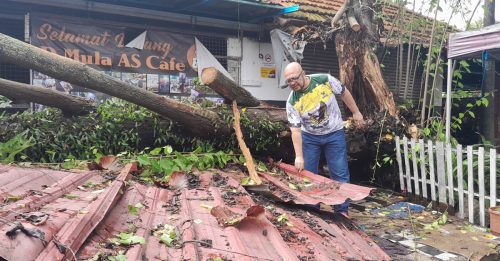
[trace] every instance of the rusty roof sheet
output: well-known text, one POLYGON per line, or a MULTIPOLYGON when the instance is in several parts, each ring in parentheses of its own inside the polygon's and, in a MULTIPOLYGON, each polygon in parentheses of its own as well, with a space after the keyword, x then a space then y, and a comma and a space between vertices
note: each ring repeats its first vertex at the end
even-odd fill
POLYGON ((372 188, 365 187, 347 183, 341 183, 305 170, 298 172, 295 167, 284 163, 280 163, 276 166, 283 171, 277 174, 263 173, 259 173, 263 178, 271 184, 271 193, 285 202, 292 202, 296 204, 311 204, 313 205, 321 203, 329 205, 336 205, 341 204, 349 200, 360 200, 368 196, 372 190, 372 188))
MULTIPOLYGON (((433 19, 418 13, 412 11, 404 7, 386 1, 381 3, 382 15, 384 29, 381 33, 381 42, 386 42, 390 46, 399 44, 399 35, 409 35, 410 25, 413 20, 412 33, 412 43, 416 43, 429 45, 433 19)), ((298 19, 316 23, 329 23, 346 0, 256 0, 254 1, 270 3, 283 6, 299 5, 299 11, 285 14, 285 17, 298 19)), ((448 27, 448 31, 457 31, 454 28, 448 27)), ((438 22, 442 26, 446 24, 443 22, 438 22)))
POLYGON ((101 256, 123 254, 130 260, 211 260, 217 257, 228 260, 389 260, 388 256, 365 234, 351 221, 343 216, 331 214, 326 216, 285 205, 277 205, 266 197, 250 194, 240 185, 241 173, 224 172, 219 170, 205 171, 194 175, 174 174, 168 188, 144 185, 130 179, 130 174, 134 169, 134 165, 128 165, 115 175, 104 172, 89 171, 81 172, 64 172, 45 169, 27 169, 0 165, 0 188, 10 196, 18 196, 20 200, 6 200, 0 211, 0 257, 9 260, 54 260, 91 258, 97 254, 101 256), (24 182, 24 186, 10 186, 17 178, 13 173, 33 173, 43 173, 48 177, 60 175, 58 179, 50 179, 43 183, 24 182), (109 241, 123 232, 132 233, 145 239, 145 243, 126 246, 113 244, 109 241), (171 226, 177 235, 170 247, 159 242, 166 225, 171 226), (18 230, 9 237, 6 232, 19 225, 36 235, 43 238, 45 242, 18 230), (46 219, 38 225, 34 225, 33 216, 46 219), (233 216, 238 217, 237 222, 228 222, 233 216), (224 226, 220 213, 226 213, 224 226), (131 210, 131 206, 136 206, 137 213, 131 210))

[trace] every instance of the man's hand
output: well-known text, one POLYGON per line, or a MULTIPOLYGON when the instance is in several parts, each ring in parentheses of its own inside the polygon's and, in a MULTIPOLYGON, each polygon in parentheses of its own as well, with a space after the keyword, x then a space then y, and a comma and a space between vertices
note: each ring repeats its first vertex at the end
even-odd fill
POLYGON ((360 128, 364 126, 365 124, 365 122, 362 114, 358 111, 358 112, 353 114, 353 119, 356 126, 356 127, 360 128))
POLYGON ((295 166, 299 172, 303 170, 304 168, 304 161, 303 157, 296 157, 295 162, 295 166))

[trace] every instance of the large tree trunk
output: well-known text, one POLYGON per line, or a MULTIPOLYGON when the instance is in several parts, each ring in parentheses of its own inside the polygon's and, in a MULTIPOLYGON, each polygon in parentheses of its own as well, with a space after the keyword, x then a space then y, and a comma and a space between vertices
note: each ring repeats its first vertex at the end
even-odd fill
POLYGON ((82 98, 69 95, 62 92, 41 87, 37 87, 22 83, 15 82, 0 78, 0 94, 10 99, 19 99, 26 100, 44 105, 61 109, 64 114, 68 116, 76 116, 88 114, 91 111, 95 110, 96 106, 91 100, 87 100, 82 98))
POLYGON ((203 69, 201 78, 202 78, 203 83, 207 85, 216 92, 224 98, 229 101, 235 101, 241 106, 247 106, 252 107, 259 106, 260 101, 256 98, 249 92, 245 89, 240 86, 213 67, 203 69))
POLYGON ((79 62, 51 53, 10 37, 0 33, 0 58, 4 60, 23 67, 33 69, 55 78, 117 97, 131 102, 149 109, 163 116, 171 119, 179 123, 188 131, 194 135, 201 137, 214 137, 218 135, 227 135, 231 132, 229 126, 214 112, 191 106, 153 93, 133 86, 125 83, 79 62))
MULTIPOLYGON (((391 116, 396 116, 397 110, 392 94, 384 80, 380 69, 380 65, 376 56, 373 52, 375 46, 379 39, 376 26, 372 25, 373 15, 373 5, 370 0, 362 0, 359 2, 354 0, 351 5, 355 19, 361 24, 361 29, 357 32, 353 31, 351 27, 347 26, 337 33, 335 39, 336 49, 339 61, 340 69, 340 80, 352 93, 362 113, 366 117, 373 116, 376 112, 386 110, 391 116)), ((346 18, 344 23, 348 23, 346 18)))

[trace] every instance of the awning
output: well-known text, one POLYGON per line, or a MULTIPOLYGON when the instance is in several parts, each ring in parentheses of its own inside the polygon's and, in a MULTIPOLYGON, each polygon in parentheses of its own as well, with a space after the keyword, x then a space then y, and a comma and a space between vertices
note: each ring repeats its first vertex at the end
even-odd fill
POLYGON ((483 51, 487 51, 489 55, 493 56, 496 60, 500 58, 500 23, 485 27, 478 30, 461 32, 455 33, 451 33, 449 37, 448 56, 449 59, 467 58, 481 58, 483 51))
POLYGON ((168 1, 158 0, 122 0, 118 2, 115 0, 93 0, 93 2, 98 2, 123 5, 132 7, 185 14, 232 21, 237 21, 249 23, 256 23, 269 18, 286 13, 293 12, 298 10, 298 5, 293 5, 285 7, 280 5, 264 3, 254 0, 172 0, 168 1))

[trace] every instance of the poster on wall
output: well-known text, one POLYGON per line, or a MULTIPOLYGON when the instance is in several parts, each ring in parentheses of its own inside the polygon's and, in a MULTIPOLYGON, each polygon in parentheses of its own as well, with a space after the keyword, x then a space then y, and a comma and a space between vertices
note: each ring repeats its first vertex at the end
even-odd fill
MULTIPOLYGON (((194 88, 194 79, 197 75, 195 64, 193 64, 196 53, 194 36, 162 31, 147 31, 142 49, 130 48, 126 47, 126 40, 134 36, 126 35, 126 27, 93 23, 86 19, 75 19, 67 20, 62 18, 39 15, 33 15, 31 23, 31 44, 53 53, 81 62, 136 87, 164 94, 174 93, 178 94, 185 93, 189 94, 191 88, 194 88)), ((80 96, 101 97, 95 91, 51 78, 38 72, 33 72, 32 79, 33 85, 49 88, 80 96), (82 93, 93 93, 93 95, 82 95, 82 93)))
POLYGON ((262 67, 260 68, 261 74, 261 78, 276 78, 276 71, 275 67, 262 67))

